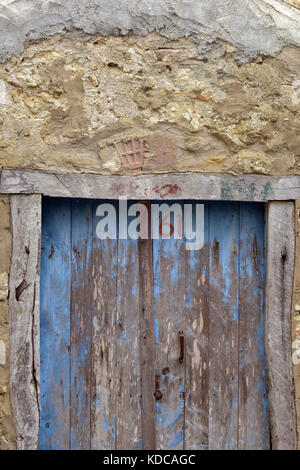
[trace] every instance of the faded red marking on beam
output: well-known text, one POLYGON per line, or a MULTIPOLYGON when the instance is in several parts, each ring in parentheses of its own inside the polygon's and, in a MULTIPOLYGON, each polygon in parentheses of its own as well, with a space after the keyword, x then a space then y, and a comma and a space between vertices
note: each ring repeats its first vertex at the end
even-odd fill
POLYGON ((132 193, 134 193, 139 189, 139 185, 138 185, 135 183, 131 182, 130 185, 130 189, 132 193))
POLYGON ((110 187, 110 192, 111 194, 116 196, 116 197, 120 195, 124 195, 124 184, 120 184, 112 183, 110 187))
POLYGON ((180 189, 177 184, 172 185, 170 184, 166 184, 159 189, 161 190, 156 191, 156 190, 157 186, 154 190, 155 190, 155 192, 158 192, 161 198, 164 199, 168 196, 171 195, 176 195, 180 189))
MULTIPOLYGON (((109 189, 111 195, 116 196, 116 197, 128 194, 128 189, 129 187, 130 192, 134 194, 139 189, 139 185, 135 183, 131 182, 129 186, 126 192, 126 186, 123 184, 112 183, 109 189)), ((158 194, 161 199, 165 199, 170 195, 175 195, 182 190, 177 184, 171 185, 173 184, 166 184, 161 187, 156 186, 151 190, 155 193, 158 194)), ((148 197, 148 192, 149 188, 145 188, 144 193, 145 197, 148 197)))

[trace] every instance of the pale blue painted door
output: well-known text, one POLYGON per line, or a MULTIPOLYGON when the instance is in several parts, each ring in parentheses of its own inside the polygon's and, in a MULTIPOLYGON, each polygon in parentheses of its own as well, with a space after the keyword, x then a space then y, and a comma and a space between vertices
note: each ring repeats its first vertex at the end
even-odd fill
MULTIPOLYGON (((153 277, 153 372, 155 376, 153 395, 156 417, 155 433, 157 449, 269 449, 269 427, 264 345, 264 204, 253 203, 204 202, 204 246, 197 250, 186 250, 186 237, 177 238, 173 232, 170 239, 163 239, 161 226, 159 238, 152 241, 153 277)), ((140 351, 139 240, 122 239, 117 229, 116 239, 101 240, 96 236, 97 226, 102 217, 96 215, 97 207, 105 201, 45 198, 43 204, 41 284, 41 421, 39 443, 40 449, 143 449, 143 443, 141 385, 143 366, 140 351)), ((194 230, 196 219, 196 201, 179 201, 183 215, 185 204, 193 204, 194 230)), ((118 212, 118 201, 106 201, 118 212)), ((185 222, 182 214, 182 228, 185 222)))

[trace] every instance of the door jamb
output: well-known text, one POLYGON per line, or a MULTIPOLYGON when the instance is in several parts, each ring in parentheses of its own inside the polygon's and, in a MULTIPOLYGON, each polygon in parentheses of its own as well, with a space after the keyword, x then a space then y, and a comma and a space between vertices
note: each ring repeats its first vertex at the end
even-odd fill
POLYGON ((242 201, 260 201, 266 204, 266 252, 265 327, 265 341, 270 409, 271 435, 272 449, 297 449, 296 413, 291 350, 291 309, 295 256, 295 200, 300 199, 300 176, 277 177, 246 175, 237 177, 221 174, 170 174, 144 175, 132 177, 77 174, 57 174, 25 170, 3 169, 1 174, 0 193, 10 194, 13 237, 13 246, 9 285, 10 351, 10 393, 17 438, 17 449, 37 449, 40 420, 40 406, 39 385, 40 381, 39 328, 40 251, 42 196, 114 199, 122 198, 145 200, 184 199, 242 201))

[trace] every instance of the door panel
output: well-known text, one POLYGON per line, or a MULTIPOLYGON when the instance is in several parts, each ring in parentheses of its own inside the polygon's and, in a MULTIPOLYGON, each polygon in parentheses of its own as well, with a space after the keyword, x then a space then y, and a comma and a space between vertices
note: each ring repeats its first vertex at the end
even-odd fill
MULTIPOLYGON (((142 441, 141 430, 141 413, 139 412, 141 397, 140 383, 139 324, 138 245, 138 240, 100 240, 94 236, 94 245, 92 261, 93 293, 92 297, 95 305, 93 321, 93 370, 92 375, 94 382, 92 404, 93 413, 92 420, 92 449, 140 449, 142 441)), ((94 201, 93 206, 95 215, 97 207, 101 201, 94 201)), ((94 235, 96 232, 96 225, 99 219, 95 216, 94 225, 94 235)))
MULTIPOLYGON (((268 403, 265 380, 263 309, 264 287, 264 208, 263 204, 211 202, 204 202, 204 245, 200 250, 188 251, 185 238, 176 238, 176 231, 166 240, 162 224, 159 238, 152 241, 123 239, 119 227, 116 239, 99 239, 96 235, 98 221, 97 207, 105 201, 74 200, 45 198, 43 206, 41 288, 41 422, 39 447, 43 449, 140 449, 145 448, 170 449, 269 449, 268 403)), ((107 201, 118 212, 118 201, 107 201)), ((183 214, 185 201, 176 203, 183 214)), ((171 219, 172 227, 176 227, 175 219, 171 219)), ((184 229, 183 215, 180 223, 184 229)), ((194 205, 194 227, 196 218, 194 205)))
POLYGON ((71 291, 71 267, 70 258, 71 236, 70 200, 47 199, 47 211, 43 210, 42 230, 41 277, 40 307, 41 361, 41 380, 40 384, 41 404, 41 419, 39 441, 39 449, 54 449, 69 448, 70 442, 70 313, 71 291))
POLYGON ((116 431, 117 435, 116 446, 117 449, 137 449, 141 448, 142 439, 141 432, 140 396, 141 394, 140 385, 140 381, 139 320, 138 249, 138 240, 119 240, 118 247, 117 301, 116 336, 117 358, 113 372, 117 380, 118 390, 116 404, 116 431))
MULTIPOLYGON (((205 207, 204 230, 204 246, 200 251, 185 251, 185 272, 186 294, 186 319, 185 336, 186 340, 185 379, 185 413, 184 444, 186 449, 193 449, 208 450, 209 400, 209 320, 208 299, 209 277, 209 245, 208 241, 209 233, 209 212, 207 204, 205 207)), ((192 218, 196 219, 194 213, 192 218)))
POLYGON ((263 230, 264 222, 264 214, 259 204, 250 204, 240 203, 240 271, 239 276, 240 280, 239 299, 239 449, 255 449, 268 448, 269 433, 268 422, 268 401, 266 395, 264 341, 264 319, 263 315, 264 289, 264 234, 263 230))
MULTIPOLYGON (((153 240, 153 267, 154 289, 155 359, 155 372, 163 397, 157 401, 156 410, 156 435, 157 449, 183 449, 184 409, 184 389, 185 363, 179 363, 179 331, 185 332, 185 242, 183 238, 175 240, 175 231, 168 240, 161 237, 157 240, 153 240)), ((163 227, 163 221, 160 220, 161 233, 165 234, 172 231, 167 227, 163 227)), ((171 218, 171 227, 175 225, 171 218)))
POLYGON ((238 251, 239 237, 239 203, 232 203, 229 210, 224 210, 224 203, 211 203, 209 217, 209 242, 210 248, 209 285, 209 449, 236 449, 238 436, 238 318, 239 314, 238 309, 239 255, 238 251))
POLYGON ((93 266, 92 270, 93 288, 92 350, 91 404, 91 449, 114 450, 116 446, 116 430, 117 426, 116 413, 116 407, 118 391, 118 379, 117 366, 118 362, 117 337, 117 296, 118 262, 118 240, 100 240, 96 235, 96 226, 99 220, 95 216, 98 203, 93 201, 93 266))
POLYGON ((71 448, 77 450, 89 448, 90 444, 90 390, 91 368, 91 331, 93 300, 92 295, 92 206, 90 201, 73 199, 71 210, 72 238, 71 261, 71 316, 70 320, 71 328, 70 369, 71 376, 70 385, 70 411, 71 415, 70 444, 71 448))

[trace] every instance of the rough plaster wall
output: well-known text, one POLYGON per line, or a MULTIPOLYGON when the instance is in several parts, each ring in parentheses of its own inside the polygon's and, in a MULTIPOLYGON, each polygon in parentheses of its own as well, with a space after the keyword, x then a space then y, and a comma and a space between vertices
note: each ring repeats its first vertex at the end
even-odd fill
POLYGON ((52 34, 73 30, 87 37, 94 34, 126 34, 130 32, 143 35, 156 30, 172 40, 181 37, 192 37, 202 50, 216 39, 222 39, 230 42, 239 49, 241 59, 248 59, 260 53, 273 56, 286 44, 300 45, 300 32, 299 28, 300 12, 289 4, 281 0, 216 0, 212 1, 202 0, 38 0, 2 0, 0 6, 0 34, 1 48, 0 57, 3 61, 13 54, 17 55, 22 52, 24 42, 45 38, 52 34))
POLYGON ((284 0, 285 2, 290 4, 298 8, 300 8, 300 0, 284 0))
POLYGON ((55 36, 40 43, 28 46, 20 57, 13 57, 0 67, 0 166, 18 166, 48 170, 124 174, 129 170, 121 155, 127 143, 133 138, 145 141, 145 148, 135 166, 134 173, 146 173, 172 171, 227 172, 233 174, 254 172, 264 174, 300 174, 300 49, 289 45, 275 58, 259 56, 250 63, 241 64, 237 62, 238 51, 232 45, 222 42, 215 43, 213 48, 205 53, 199 53, 196 45, 188 39, 173 41, 153 33, 144 37, 132 35, 124 37, 104 36, 85 42, 75 42, 71 36, 55 36))

